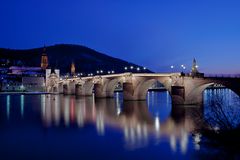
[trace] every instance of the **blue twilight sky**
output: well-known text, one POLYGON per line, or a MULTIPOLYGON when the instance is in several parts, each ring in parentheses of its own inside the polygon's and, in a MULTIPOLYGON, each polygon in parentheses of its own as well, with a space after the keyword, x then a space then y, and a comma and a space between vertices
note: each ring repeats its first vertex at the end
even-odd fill
POLYGON ((119 58, 145 66, 154 71, 165 72, 170 70, 171 65, 177 66, 174 70, 179 71, 180 65, 184 63, 189 71, 193 57, 196 57, 201 71, 208 73, 240 73, 240 1, 226 0, 225 1, 219 0, 0 0, 0 47, 9 48, 24 49, 43 46, 44 44, 51 45, 60 43, 79 44, 87 46, 96 50, 110 55, 119 58))

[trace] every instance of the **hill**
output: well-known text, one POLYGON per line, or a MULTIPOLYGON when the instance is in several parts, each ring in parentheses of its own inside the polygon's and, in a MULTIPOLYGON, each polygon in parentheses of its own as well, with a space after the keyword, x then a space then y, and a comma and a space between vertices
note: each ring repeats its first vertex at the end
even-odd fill
MULTIPOLYGON (((93 73, 95 74, 97 70, 103 70, 107 75, 107 71, 114 71, 115 73, 119 73, 126 72, 124 67, 128 67, 128 72, 152 72, 148 70, 143 70, 143 67, 123 60, 106 55, 107 54, 100 53, 92 49, 79 45, 60 44, 58 45, 50 46, 46 47, 46 52, 48 56, 49 60, 49 67, 53 67, 61 69, 61 73, 69 73, 70 69, 71 63, 74 62, 76 67, 76 72, 81 73, 93 73), (134 66, 134 69, 130 70, 130 66, 134 66), (139 67, 141 71, 137 71, 137 67, 139 67)), ((40 67, 41 60, 41 56, 43 52, 43 47, 39 48, 24 50, 17 50, 0 48, 0 67, 19 66, 29 66, 40 67)))

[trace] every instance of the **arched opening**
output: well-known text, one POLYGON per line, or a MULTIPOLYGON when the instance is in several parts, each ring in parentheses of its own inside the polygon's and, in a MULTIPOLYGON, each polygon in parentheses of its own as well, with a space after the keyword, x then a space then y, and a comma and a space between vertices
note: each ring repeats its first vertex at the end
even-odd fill
POLYGON ((151 80, 143 81, 143 82, 139 84, 134 93, 134 97, 135 96, 139 99, 145 100, 147 97, 148 90, 149 91, 166 91, 167 93, 171 92, 169 91, 169 87, 168 89, 165 84, 161 80, 155 79, 149 79, 151 80))
POLYGON ((123 82, 122 78, 115 78, 117 79, 113 79, 108 82, 105 89, 106 89, 106 95, 107 97, 111 97, 112 98, 117 96, 118 95, 123 95, 121 94, 123 90, 123 82))
POLYGON ((155 121, 164 121, 170 116, 172 108, 172 99, 169 91, 165 85, 164 83, 157 79, 152 79, 142 82, 136 90, 134 94, 141 99, 146 99, 146 102, 150 113, 155 117, 155 121))
POLYGON ((216 82, 212 81, 214 82, 211 82, 203 84, 200 85, 195 88, 194 88, 185 96, 188 97, 189 102, 192 102, 194 104, 202 104, 204 100, 204 96, 205 90, 213 90, 213 89, 217 91, 221 91, 222 90, 227 91, 225 90, 231 91, 233 95, 238 96, 237 92, 227 83, 216 82))

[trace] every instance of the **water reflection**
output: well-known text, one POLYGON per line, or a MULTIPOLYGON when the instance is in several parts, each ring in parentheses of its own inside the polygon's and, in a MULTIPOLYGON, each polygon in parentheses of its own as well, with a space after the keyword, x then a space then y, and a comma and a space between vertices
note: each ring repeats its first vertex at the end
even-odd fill
MULTIPOLYGON (((189 133, 195 130, 196 126, 194 122, 194 117, 192 116, 192 112, 201 109, 198 107, 192 107, 188 108, 176 106, 169 109, 169 106, 154 106, 156 99, 148 101, 125 101, 123 102, 121 93, 117 93, 114 99, 94 99, 94 97, 80 97, 56 95, 42 95, 41 98, 42 105, 41 110, 43 123, 45 127, 58 126, 63 125, 66 127, 77 124, 78 127, 82 127, 88 123, 95 124, 97 133, 102 136, 104 135, 106 126, 109 127, 115 128, 122 131, 124 138, 126 148, 131 149, 147 146, 152 137, 158 142, 161 142, 161 139, 168 140, 172 151, 176 151, 179 143, 181 152, 184 153, 187 151, 189 133), (149 107, 146 105, 149 104, 149 107)), ((150 94, 156 94, 155 92, 150 94)))
POLYGON ((10 105, 11 107, 10 100, 10 95, 7 95, 6 105, 7 109, 6 112, 7 110, 7 119, 11 118, 10 117, 10 105))
POLYGON ((77 160, 85 156, 88 157, 92 155, 92 151, 99 156, 98 159, 114 159, 116 155, 108 156, 112 153, 123 155, 123 159, 137 159, 130 156, 133 154, 139 156, 143 155, 143 159, 147 159, 150 154, 157 159, 171 156, 180 158, 195 159, 189 156, 207 149, 201 142, 204 139, 198 129, 201 127, 200 122, 206 118, 206 114, 209 110, 209 102, 215 101, 216 97, 219 95, 226 104, 233 104, 232 99, 237 98, 228 90, 206 90, 204 93, 204 107, 194 106, 172 106, 170 95, 166 92, 151 92, 147 93, 148 101, 123 101, 122 93, 116 93, 114 99, 96 99, 94 97, 81 97, 57 95, 4 95, 0 96, 0 133, 1 147, 0 155, 6 154, 11 157, 9 150, 20 151, 14 158, 23 155, 21 149, 26 148, 27 152, 35 147, 33 154, 40 156, 45 155, 49 155, 49 149, 56 159, 62 158, 62 154, 58 154, 64 150, 64 154, 69 156, 75 155, 77 160))
POLYGON ((24 115, 24 95, 22 95, 20 96, 21 110, 21 116, 23 119, 24 115))

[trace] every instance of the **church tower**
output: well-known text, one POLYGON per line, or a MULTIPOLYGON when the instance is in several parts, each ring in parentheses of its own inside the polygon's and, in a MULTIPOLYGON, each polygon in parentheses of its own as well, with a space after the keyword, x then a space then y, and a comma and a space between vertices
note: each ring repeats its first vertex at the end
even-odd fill
POLYGON ((72 62, 71 67, 71 75, 74 76, 75 74, 76 69, 75 66, 74 62, 72 62))
POLYGON ((46 47, 44 46, 43 52, 41 58, 41 68, 45 70, 46 68, 47 70, 48 64, 48 57, 46 53, 46 47))
POLYGON ((199 74, 198 67, 197 63, 195 58, 194 57, 193 61, 191 73, 192 76, 195 76, 199 74))

